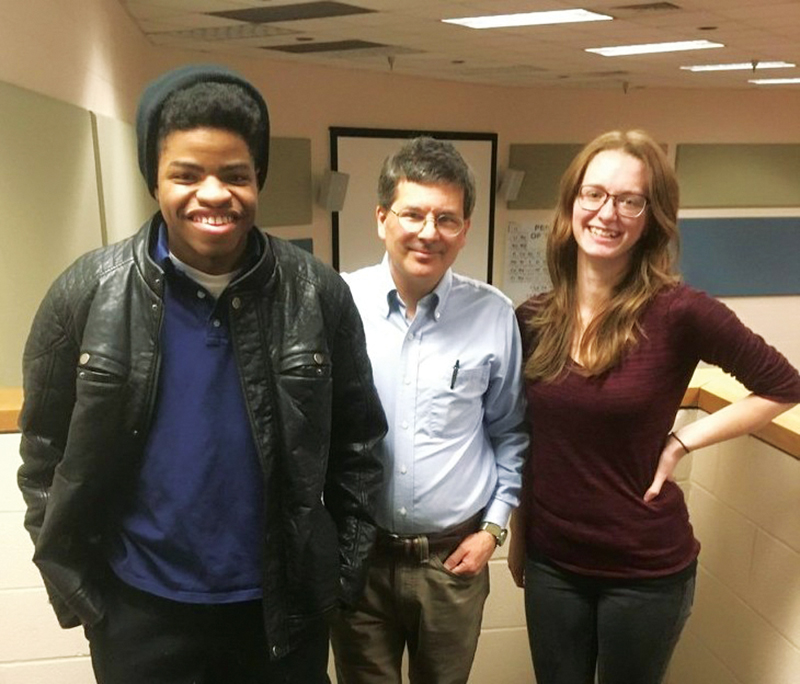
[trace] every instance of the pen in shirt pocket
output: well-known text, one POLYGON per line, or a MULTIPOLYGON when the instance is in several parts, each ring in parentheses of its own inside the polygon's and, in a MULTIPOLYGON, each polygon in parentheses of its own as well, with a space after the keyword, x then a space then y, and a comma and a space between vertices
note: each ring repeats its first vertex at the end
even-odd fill
POLYGON ((460 365, 460 361, 457 359, 453 367, 450 385, 450 389, 453 390, 456 382, 460 365))

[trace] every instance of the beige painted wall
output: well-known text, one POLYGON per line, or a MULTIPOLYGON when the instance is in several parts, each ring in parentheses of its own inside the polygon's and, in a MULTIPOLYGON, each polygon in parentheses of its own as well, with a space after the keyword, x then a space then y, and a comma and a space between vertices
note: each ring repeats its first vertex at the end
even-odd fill
MULTIPOLYGON (((672 148, 679 142, 800 142, 796 114, 800 109, 800 89, 772 90, 749 89, 730 91, 596 90, 498 88, 405 77, 396 73, 379 73, 306 66, 298 63, 214 56, 247 76, 263 90, 270 105, 274 135, 311 139, 312 171, 316 184, 329 164, 328 126, 436 129, 497 132, 499 137, 498 163, 500 170, 506 168, 510 143, 581 142, 609 128, 643 127, 672 148)), ((113 118, 131 122, 141 87, 164 69, 189 61, 209 61, 210 55, 169 50, 148 44, 117 0, 29 0, 24 3, 4 3, 0 13, 0 80, 34 90, 113 118)), ((797 366, 800 362, 800 298, 767 298, 755 305, 760 313, 753 315, 749 305, 747 316, 758 319, 756 330, 778 345, 797 366)), ((283 237, 313 236, 316 254, 329 262, 331 253, 330 215, 315 205, 310 226, 274 230, 283 237)), ((503 229, 515 215, 499 201, 495 219, 495 283, 501 286, 505 242, 503 229)))
MULTIPOLYGON (((753 330, 759 333, 771 344, 781 351, 796 368, 800 368, 800 296, 792 297, 732 297, 722 298, 723 302, 733 310, 741 320, 753 330)), ((796 261, 799 255, 795 255, 796 261)))

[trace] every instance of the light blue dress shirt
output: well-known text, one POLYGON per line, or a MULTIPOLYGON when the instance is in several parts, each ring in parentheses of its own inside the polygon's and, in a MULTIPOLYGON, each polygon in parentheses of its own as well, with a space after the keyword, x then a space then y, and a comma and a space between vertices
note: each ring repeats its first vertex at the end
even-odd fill
POLYGON ((413 321, 407 319, 405 306, 397 293, 386 256, 381 264, 344 275, 363 320, 374 379, 390 427, 381 447, 385 466, 383 496, 377 515, 378 525, 394 533, 409 534, 437 532, 461 523, 485 508, 483 519, 505 527, 511 512, 519 503, 522 469, 528 446, 522 376, 521 342, 511 301, 496 288, 448 270, 434 291, 419 301, 413 321))

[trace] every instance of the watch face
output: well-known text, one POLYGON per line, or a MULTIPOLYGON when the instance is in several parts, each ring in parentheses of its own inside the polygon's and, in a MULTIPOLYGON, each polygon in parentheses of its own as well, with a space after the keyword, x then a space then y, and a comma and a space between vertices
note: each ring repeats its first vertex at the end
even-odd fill
POLYGON ((498 525, 493 523, 486 522, 481 525, 481 529, 486 531, 493 535, 497 546, 502 546, 508 534, 507 529, 502 528, 498 525))

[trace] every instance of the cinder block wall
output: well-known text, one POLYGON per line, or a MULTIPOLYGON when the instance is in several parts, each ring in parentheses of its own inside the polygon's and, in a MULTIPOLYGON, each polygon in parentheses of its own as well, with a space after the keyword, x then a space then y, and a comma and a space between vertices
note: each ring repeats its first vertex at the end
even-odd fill
MULTIPOLYGON (((688 495, 692 520, 702 547, 695 608, 671 666, 667 684, 797 684, 800 680, 800 461, 754 438, 745 437, 692 454, 682 462, 677 478, 688 495)), ((81 630, 60 630, 51 612, 38 574, 30 561, 32 546, 23 526, 23 501, 16 486, 19 434, 0 435, 0 548, 4 549, 0 589, 0 680, 4 684, 86 684, 93 681, 87 646, 81 630)), ((484 617, 484 625, 470 684, 525 684, 534 682, 525 629, 522 592, 514 586, 505 564, 505 548, 491 562, 491 591, 484 617)), ((679 423, 696 419, 696 410, 681 411, 679 423)))
POLYGON ((692 454, 690 466, 689 505, 695 532, 702 545, 695 607, 671 667, 668 684, 797 684, 800 680, 800 461, 752 437, 742 437, 692 454))
POLYGON ((515 586, 507 567, 507 543, 495 555, 490 562, 490 593, 485 609, 480 640, 469 682, 473 684, 521 684, 535 681, 529 651, 525 621, 523 591, 515 586))
POLYGON ((33 547, 27 532, 23 529, 24 503, 16 484, 16 472, 20 463, 18 434, 0 434, 0 547, 4 551, 0 575, 0 682, 8 684, 87 684, 94 681, 88 654, 88 646, 81 629, 61 630, 51 610, 37 570, 31 561, 33 547))
MULTIPOLYGON (((0 583, 0 683, 7 684, 85 684, 94 681, 88 654, 88 645, 80 629, 63 630, 59 628, 48 603, 38 572, 31 561, 32 543, 23 527, 24 503, 16 484, 16 473, 19 462, 19 434, 0 434, 0 548, 4 549, 0 583)), ((526 636, 522 592, 514 586, 506 567, 505 553, 499 553, 491 562, 491 593, 484 617, 484 627, 471 681, 498 684, 517 684, 533 681, 526 636)), ((329 673, 335 682, 332 664, 329 673)))

